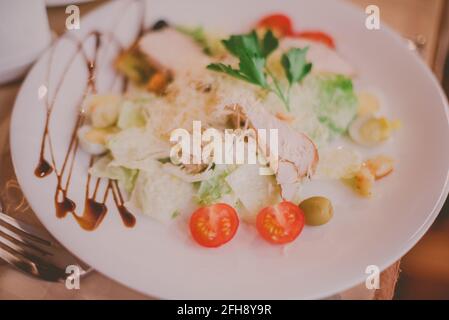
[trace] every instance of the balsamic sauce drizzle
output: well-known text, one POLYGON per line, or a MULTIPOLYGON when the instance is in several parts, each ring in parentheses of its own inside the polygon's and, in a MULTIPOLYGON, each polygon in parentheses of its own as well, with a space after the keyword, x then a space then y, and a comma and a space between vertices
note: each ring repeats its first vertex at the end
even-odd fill
MULTIPOLYGON (((123 196, 116 180, 108 180, 102 196, 98 194, 100 186, 101 179, 97 177, 93 185, 93 191, 90 190, 92 181, 91 173, 87 174, 85 190, 84 208, 81 215, 76 213, 77 205, 68 195, 74 165, 79 145, 77 137, 77 131, 83 124, 85 120, 85 114, 81 107, 86 97, 97 92, 96 83, 97 61, 103 38, 108 38, 107 45, 115 43, 120 50, 125 50, 113 33, 107 33, 93 30, 82 39, 76 38, 67 33, 62 38, 72 41, 77 45, 76 49, 63 71, 62 75, 58 80, 52 100, 46 94, 46 117, 45 124, 41 139, 40 152, 37 165, 33 173, 38 178, 44 178, 54 173, 57 179, 54 201, 56 217, 65 218, 70 212, 82 229, 89 231, 95 230, 102 222, 108 211, 106 204, 109 193, 112 193, 113 201, 125 227, 133 227, 136 223, 136 217, 125 207, 123 196), (78 55, 82 57, 85 63, 88 74, 87 80, 82 98, 78 105, 80 110, 71 133, 70 139, 61 168, 59 170, 54 155, 49 126, 55 102, 69 69, 78 55), (84 47, 86 41, 94 36, 95 44, 93 58, 89 58, 84 47), (48 145, 50 162, 45 156, 48 145)), ((146 32, 145 25, 145 1, 137 0, 129 0, 133 3, 139 3, 141 12, 139 26, 138 39, 146 32)), ((57 42, 52 48, 49 55, 46 84, 49 84, 50 71, 57 42)), ((122 90, 125 91, 127 87, 127 80, 122 78, 122 90)), ((91 156, 89 168, 93 165, 95 158, 91 156)), ((115 77, 111 89, 115 83, 115 77)), ((123 16, 121 9, 120 17, 123 16)), ((114 26, 119 24, 114 22, 114 26)))

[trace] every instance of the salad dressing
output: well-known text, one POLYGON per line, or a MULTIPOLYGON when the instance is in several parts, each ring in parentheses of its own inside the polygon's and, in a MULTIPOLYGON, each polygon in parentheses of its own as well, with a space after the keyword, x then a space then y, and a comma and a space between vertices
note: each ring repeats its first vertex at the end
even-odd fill
MULTIPOLYGON (((116 180, 109 180, 102 194, 98 196, 101 178, 96 178, 93 191, 91 193, 91 174, 87 175, 84 204, 82 215, 76 213, 77 204, 67 196, 68 195, 73 168, 78 148, 77 130, 81 127, 85 119, 84 113, 81 107, 75 123, 61 169, 57 167, 50 137, 49 125, 55 101, 69 68, 75 59, 81 54, 85 62, 88 73, 86 85, 82 100, 89 94, 96 92, 95 76, 97 63, 97 55, 102 43, 102 37, 106 35, 99 31, 92 31, 82 40, 75 39, 68 34, 66 38, 76 42, 77 48, 66 66, 61 78, 57 84, 53 100, 49 101, 48 94, 46 98, 46 119, 41 141, 38 163, 34 171, 35 176, 40 179, 44 178, 54 173, 57 179, 57 183, 54 197, 55 213, 58 218, 65 218, 70 212, 82 229, 89 231, 95 230, 102 222, 108 211, 106 203, 110 193, 124 225, 130 228, 136 225, 136 217, 125 207, 123 196, 116 180), (89 59, 84 49, 84 42, 94 36, 95 46, 93 59, 89 59), (50 153, 50 161, 45 157, 47 145, 50 153), (66 177, 65 182, 62 180, 66 177)), ((48 83, 55 46, 51 50, 48 65, 46 84, 48 83)), ((145 33, 144 18, 144 11, 142 7, 139 37, 145 33)), ((122 46, 113 36, 109 35, 109 44, 114 41, 122 51, 122 46)), ((123 79, 122 91, 126 91, 127 85, 127 80, 123 79)), ((93 164, 93 156, 90 162, 89 169, 93 164)), ((145 5, 143 1, 138 3, 145 5)))

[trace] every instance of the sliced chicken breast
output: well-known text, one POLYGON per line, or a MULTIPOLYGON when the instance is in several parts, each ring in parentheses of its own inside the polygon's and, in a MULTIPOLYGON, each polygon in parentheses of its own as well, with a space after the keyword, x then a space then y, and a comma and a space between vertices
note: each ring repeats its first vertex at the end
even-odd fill
POLYGON ((175 74, 188 72, 189 70, 204 69, 209 62, 208 58, 203 52, 200 46, 199 46, 189 37, 172 28, 166 28, 156 31, 152 31, 143 36, 139 42, 139 48, 148 58, 151 64, 162 70, 168 70, 175 74))
POLYGON ((277 182, 281 187, 283 197, 288 198, 297 187, 297 183, 301 181, 304 177, 310 177, 315 171, 319 158, 317 149, 314 143, 304 134, 294 130, 285 122, 279 119, 264 109, 257 106, 251 107, 243 107, 236 105, 231 107, 236 113, 240 113, 239 120, 243 117, 247 119, 249 126, 256 130, 261 129, 266 129, 267 136, 258 135, 258 145, 259 149, 268 160, 276 153, 270 146, 269 133, 270 129, 278 129, 278 141, 277 152, 278 158, 277 165, 273 165, 271 160, 270 165, 275 173, 277 182))

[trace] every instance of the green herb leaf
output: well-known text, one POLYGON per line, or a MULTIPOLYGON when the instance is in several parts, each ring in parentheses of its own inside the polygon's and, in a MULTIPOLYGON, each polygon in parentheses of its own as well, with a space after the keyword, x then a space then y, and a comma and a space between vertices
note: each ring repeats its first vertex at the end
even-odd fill
POLYGON ((266 75, 264 71, 265 66, 266 62, 265 58, 257 56, 252 56, 252 57, 248 54, 243 54, 240 58, 239 68, 241 73, 246 77, 248 82, 258 85, 264 88, 268 87, 267 86, 267 82, 266 75))
POLYGON ((241 56, 246 54, 252 56, 262 57, 263 55, 262 48, 261 48, 259 40, 255 31, 248 34, 238 35, 233 35, 227 40, 223 40, 222 42, 226 48, 230 53, 238 58, 241 58, 241 56))
POLYGON ((207 65, 207 69, 214 71, 221 72, 229 75, 235 78, 266 88, 267 84, 266 76, 264 72, 265 63, 265 59, 260 57, 251 57, 247 54, 243 54, 240 59, 239 69, 235 69, 228 65, 220 63, 215 63, 207 65))
POLYGON ((293 83, 300 82, 311 70, 312 64, 306 62, 305 58, 308 48, 302 49, 291 49, 282 56, 281 62, 284 68, 289 84, 287 90, 281 88, 279 79, 276 79, 267 67, 267 57, 279 47, 279 41, 270 29, 265 34, 261 41, 255 31, 248 34, 238 35, 233 35, 228 39, 221 42, 231 54, 239 59, 239 69, 235 69, 231 66, 220 63, 210 64, 206 67, 210 70, 224 73, 236 78, 259 86, 276 94, 282 100, 288 112, 290 110, 289 101, 290 88, 293 83), (272 81, 269 82, 270 77, 272 81))
POLYGON ((247 77, 243 74, 242 74, 240 70, 235 69, 228 65, 226 65, 222 63, 214 63, 208 65, 207 68, 208 69, 213 71, 225 73, 236 78, 241 79, 239 80, 249 81, 247 77))
POLYGON ((269 30, 265 33, 264 38, 262 44, 262 53, 264 57, 267 57, 278 48, 279 44, 279 42, 277 38, 276 38, 271 30, 269 30))
POLYGON ((285 72, 290 85, 295 84, 293 83, 301 82, 306 75, 311 71, 312 67, 312 63, 307 63, 306 59, 306 55, 308 50, 308 47, 301 49, 297 48, 293 48, 288 51, 282 55, 281 62, 285 72))
POLYGON ((267 32, 262 45, 261 44, 255 31, 248 34, 238 35, 233 35, 228 39, 222 41, 227 50, 233 55, 239 58, 239 68, 238 70, 223 64, 211 64, 206 68, 216 71, 225 73, 241 80, 243 80, 267 89, 267 81, 265 72, 266 56, 272 52, 277 47, 278 42, 271 31, 267 32))

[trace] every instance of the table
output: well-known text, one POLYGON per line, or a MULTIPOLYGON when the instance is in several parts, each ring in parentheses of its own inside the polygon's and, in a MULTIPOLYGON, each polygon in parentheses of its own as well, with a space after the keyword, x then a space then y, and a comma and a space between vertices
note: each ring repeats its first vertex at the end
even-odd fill
MULTIPOLYGON (((80 290, 67 290, 64 285, 44 282, 30 278, 12 269, 0 261, 0 299, 151 299, 109 279, 97 272, 92 273, 82 280, 80 290)), ((364 8, 371 3, 379 6, 381 21, 391 25, 398 32, 406 37, 413 39, 419 36, 426 38, 426 44, 421 53, 424 59, 430 67, 434 68, 441 18, 445 0, 348 0, 356 5, 364 8)), ((18 185, 15 181, 9 154, 9 139, 8 134, 10 117, 13 104, 23 79, 0 87, 0 144, 2 148, 0 154, 0 192, 17 192, 18 185)), ((381 289, 376 291, 372 290, 367 290, 363 284, 332 297, 336 299, 389 299, 393 297, 400 264, 397 262, 381 274, 381 289)), ((14 216, 34 224, 40 224, 28 207, 25 200, 20 198, 14 203, 8 203, 8 212, 14 212, 14 216)), ((65 8, 51 8, 47 10, 51 29, 57 34, 61 34, 64 30, 65 24, 65 8)), ((80 5, 81 16, 109 0, 98 0, 91 3, 80 5)))

